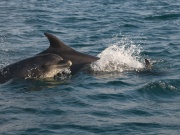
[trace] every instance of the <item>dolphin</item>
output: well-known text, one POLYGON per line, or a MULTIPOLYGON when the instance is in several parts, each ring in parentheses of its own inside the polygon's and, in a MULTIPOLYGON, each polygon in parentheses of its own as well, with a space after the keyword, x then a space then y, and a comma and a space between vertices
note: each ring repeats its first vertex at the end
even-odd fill
POLYGON ((62 71, 63 69, 68 68, 72 65, 71 61, 66 61, 62 59, 59 55, 53 54, 44 54, 40 55, 36 55, 36 56, 25 59, 9 65, 1 69, 0 70, 0 82, 1 84, 6 82, 12 79, 17 78, 21 79, 34 78, 46 78, 53 77, 58 73, 62 71))
POLYGON ((45 50, 38 54, 38 55, 41 54, 46 54, 50 53, 52 54, 56 54, 63 58, 63 59, 67 61, 68 60, 70 60, 72 62, 72 66, 70 67, 71 73, 72 74, 74 74, 78 72, 84 65, 89 64, 98 60, 100 58, 86 54, 79 52, 68 46, 61 41, 55 36, 46 32, 46 33, 43 34, 48 38, 48 39, 50 43, 50 44, 49 48, 45 50))

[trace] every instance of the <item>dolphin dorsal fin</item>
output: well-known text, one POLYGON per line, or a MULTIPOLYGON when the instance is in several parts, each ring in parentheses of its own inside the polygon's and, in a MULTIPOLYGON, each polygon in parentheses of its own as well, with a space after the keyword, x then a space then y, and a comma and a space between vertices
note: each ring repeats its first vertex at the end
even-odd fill
POLYGON ((145 65, 147 69, 151 69, 152 67, 152 66, 149 60, 147 59, 145 59, 145 65))
POLYGON ((49 33, 45 32, 44 34, 48 39, 50 43, 50 48, 57 48, 61 50, 73 50, 73 49, 65 44, 61 41, 55 36, 49 33))

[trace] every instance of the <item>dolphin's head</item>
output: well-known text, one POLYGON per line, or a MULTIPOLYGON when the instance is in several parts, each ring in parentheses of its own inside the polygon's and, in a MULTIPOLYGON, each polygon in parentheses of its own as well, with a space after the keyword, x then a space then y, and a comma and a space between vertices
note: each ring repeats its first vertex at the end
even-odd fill
POLYGON ((69 68, 72 64, 72 62, 70 61, 61 60, 55 64, 47 65, 42 65, 42 69, 43 73, 41 76, 41 77, 46 78, 48 78, 53 77, 59 73, 60 73, 65 69, 69 68))
POLYGON ((48 78, 53 77, 58 74, 56 73, 61 73, 64 69, 69 68, 72 64, 73 63, 69 60, 66 60, 68 61, 61 59, 63 58, 58 55, 54 54, 43 54, 41 55, 36 55, 36 56, 29 59, 28 61, 31 66, 30 70, 28 70, 28 78, 48 78), (35 62, 35 66, 34 64, 35 62))

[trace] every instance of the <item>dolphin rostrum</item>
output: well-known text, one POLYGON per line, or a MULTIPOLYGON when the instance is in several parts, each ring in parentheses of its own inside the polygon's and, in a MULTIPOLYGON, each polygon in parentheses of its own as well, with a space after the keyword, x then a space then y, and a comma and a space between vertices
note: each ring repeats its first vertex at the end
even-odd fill
POLYGON ((21 79, 32 78, 46 78, 53 77, 58 73, 62 71, 63 69, 68 68, 72 65, 71 61, 66 61, 62 59, 59 55, 53 54, 43 54, 41 55, 37 55, 33 57, 28 58, 15 63, 9 65, 1 69, 0 70, 0 83, 4 83, 12 79, 17 78, 21 79))
POLYGON ((48 39, 50 43, 50 47, 42 52, 38 54, 46 54, 50 53, 52 54, 56 54, 63 58, 63 60, 70 60, 72 62, 72 66, 70 67, 71 73, 72 74, 74 74, 81 69, 84 65, 89 64, 98 60, 99 58, 97 57, 82 53, 79 52, 73 49, 65 44, 61 41, 55 36, 51 34, 47 33, 44 33, 45 35, 48 39))

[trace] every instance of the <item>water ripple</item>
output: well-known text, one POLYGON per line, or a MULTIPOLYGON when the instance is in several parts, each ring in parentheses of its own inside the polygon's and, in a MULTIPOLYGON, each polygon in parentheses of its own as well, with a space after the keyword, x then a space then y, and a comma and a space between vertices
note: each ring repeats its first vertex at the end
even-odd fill
POLYGON ((52 1, 44 0, 32 0, 28 1, 18 0, 14 1, 6 0, 0 0, 0 13, 0 67, 3 67, 16 61, 27 58, 40 52, 49 47, 49 42, 43 34, 45 32, 49 32, 55 35, 68 45, 81 52, 96 56, 106 52, 101 58, 100 62, 95 64, 93 69, 101 69, 97 71, 90 68, 90 71, 84 70, 80 72, 76 75, 62 80, 58 79, 28 80, 14 79, 0 86, 0 134, 84 134, 101 134, 105 135, 114 134, 179 134, 180 90, 180 62, 179 58, 180 30, 180 14, 179 10, 180 2, 176 0, 156 1, 158 0, 146 1, 139 1, 97 0, 85 1, 57 0, 52 1), (144 58, 148 58, 153 66, 152 70, 144 69, 144 58))

